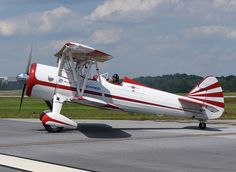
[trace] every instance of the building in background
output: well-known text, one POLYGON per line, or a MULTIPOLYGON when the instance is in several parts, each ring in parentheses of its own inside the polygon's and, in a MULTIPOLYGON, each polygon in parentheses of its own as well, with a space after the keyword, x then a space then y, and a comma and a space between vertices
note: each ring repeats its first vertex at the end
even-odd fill
POLYGON ((18 82, 17 83, 16 77, 10 77, 4 76, 0 76, 0 90, 13 90, 20 89, 21 87, 18 82))

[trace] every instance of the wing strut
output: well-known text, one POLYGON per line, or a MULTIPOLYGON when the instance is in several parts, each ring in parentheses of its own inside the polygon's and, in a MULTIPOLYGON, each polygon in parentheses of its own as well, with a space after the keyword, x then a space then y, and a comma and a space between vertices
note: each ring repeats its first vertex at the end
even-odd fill
POLYGON ((95 61, 96 68, 97 74, 99 78, 99 82, 101 87, 102 96, 104 101, 105 101, 105 97, 103 87, 100 73, 97 61, 95 61))
POLYGON ((92 54, 89 50, 88 52, 88 47, 79 47, 79 45, 71 44, 66 44, 63 48, 58 55, 62 56, 59 60, 58 65, 58 79, 59 81, 59 77, 62 75, 63 67, 64 65, 66 60, 68 60, 69 67, 71 68, 71 72, 73 79, 73 84, 76 88, 76 96, 83 96, 85 91, 87 82, 89 77, 92 65, 95 64, 100 86, 101 88, 101 92, 103 100, 105 101, 105 92, 102 84, 102 80, 99 69, 98 62, 102 62, 103 61, 100 57, 100 55, 103 59, 103 56, 107 58, 111 58, 111 56, 104 53, 103 54, 99 51, 91 50, 93 52, 92 54), (81 73, 83 70, 84 68, 84 74, 85 75, 81 76, 81 73))
POLYGON ((90 73, 91 68, 93 63, 92 59, 89 63, 89 66, 84 68, 86 69, 85 73, 85 77, 83 83, 82 89, 80 93, 80 96, 83 96, 87 81, 88 81, 88 77, 90 73))
POLYGON ((72 69, 73 78, 76 85, 77 93, 77 95, 80 94, 80 90, 78 82, 78 79, 76 71, 76 67, 73 60, 72 55, 71 51, 70 53, 69 51, 69 62, 72 69))

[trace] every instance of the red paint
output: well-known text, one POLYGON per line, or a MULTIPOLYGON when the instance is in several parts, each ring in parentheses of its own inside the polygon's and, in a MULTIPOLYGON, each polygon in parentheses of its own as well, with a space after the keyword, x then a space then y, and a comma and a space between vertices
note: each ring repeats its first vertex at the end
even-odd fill
POLYGON ((204 81, 209 77, 211 76, 208 76, 206 77, 203 79, 202 79, 200 83, 196 84, 193 88, 189 93, 188 95, 193 93, 191 92, 196 88, 204 81))
POLYGON ((93 78, 93 80, 97 81, 99 76, 98 75, 94 75, 93 78))
MULTIPOLYGON (((150 105, 154 106, 158 106, 160 107, 172 109, 177 110, 186 111, 181 108, 171 107, 163 105, 161 105, 153 103, 143 101, 129 98, 122 97, 108 94, 105 94, 105 96, 111 98, 118 99, 122 100, 127 101, 138 103, 150 105)), ((102 96, 102 93, 92 91, 88 90, 85 90, 84 93, 100 96, 102 96)), ((76 91, 76 88, 72 87, 69 87, 60 85, 60 88, 63 89, 71 90, 76 91)), ((51 84, 46 82, 42 82, 42 80, 39 85, 53 87, 57 84, 54 84, 54 86, 51 86, 51 84)), ((58 86, 57 88, 59 88, 58 86)))
POLYGON ((184 111, 182 110, 184 109, 180 108, 173 107, 157 104, 149 102, 147 102, 139 100, 129 98, 123 97, 118 96, 114 95, 105 94, 105 96, 111 98, 118 99, 131 102, 144 104, 149 105, 161 107, 171 109, 184 111))
POLYGON ((224 103, 220 102, 213 101, 211 100, 201 99, 197 98, 193 98, 193 99, 205 102, 210 104, 216 106, 223 108, 224 108, 224 103))
POLYGON ((192 95, 188 95, 192 97, 195 96, 193 97, 197 96, 210 97, 224 97, 223 92, 217 92, 215 93, 210 93, 202 94, 192 95))
POLYGON ((105 107, 110 108, 122 110, 120 108, 112 104, 109 103, 105 105, 105 107))
MULTIPOLYGON (((61 89, 72 91, 76 91, 78 90, 74 87, 66 86, 57 84, 53 84, 53 88, 54 87, 61 89)), ((47 83, 46 81, 45 83, 47 83)))
POLYGON ((67 46, 70 46, 75 45, 70 42, 68 42, 64 44, 67 46))
POLYGON ((160 89, 153 88, 146 86, 143 84, 134 80, 129 78, 126 76, 125 78, 124 76, 123 82, 131 84, 140 86, 152 89, 158 90, 160 89))
MULTIPOLYGON (((102 93, 98 92, 91 91, 89 90, 85 90, 84 93, 95 95, 100 96, 102 96, 102 93)), ((106 96, 106 95, 105 94, 105 96, 106 96)))
POLYGON ((87 100, 82 96, 81 96, 77 99, 80 100, 87 100))
MULTIPOLYGON (((183 110, 182 108, 168 107, 170 106, 161 105, 153 103, 143 101, 129 98, 119 96, 107 94, 105 94, 105 97, 117 99, 127 101, 138 103, 150 105, 157 106, 165 108, 173 109, 178 110, 184 111, 183 110)), ((88 94, 90 94, 98 96, 102 96, 102 93, 92 91, 88 90, 83 91, 88 94)))
POLYGON ((29 76, 27 83, 26 95, 29 96, 31 96, 33 86, 37 83, 37 80, 35 75, 36 73, 37 65, 38 64, 35 63, 31 64, 29 76))
POLYGON ((217 88, 221 88, 221 86, 219 82, 215 82, 215 83, 208 86, 204 88, 197 90, 193 92, 192 91, 204 82, 208 77, 207 77, 201 81, 200 84, 199 84, 196 86, 194 88, 188 95, 188 97, 192 97, 190 98, 197 100, 207 103, 208 103, 215 106, 219 107, 224 108, 224 103, 216 101, 210 100, 205 99, 208 97, 210 97, 223 98, 224 96, 222 91, 213 93, 209 93, 205 92, 207 93, 195 94, 203 91, 206 91, 217 88), (203 98, 196 98, 199 97, 198 96, 203 98))
POLYGON ((50 83, 45 81, 41 81, 36 78, 36 76, 37 64, 35 63, 34 62, 31 66, 30 71, 29 78, 27 82, 27 86, 26 95, 30 97, 32 93, 32 90, 35 85, 39 85, 46 86, 54 88, 64 89, 65 90, 76 91, 77 89, 73 87, 62 85, 54 83, 50 83))
POLYGON ((125 78, 124 76, 123 82, 129 83, 132 84, 141 86, 145 86, 145 85, 136 81, 131 79, 126 76, 125 78))
MULTIPOLYGON (((36 64, 32 64, 30 74, 30 75, 27 85, 29 82, 29 85, 27 89, 27 95, 30 96, 32 91, 33 86, 38 85, 40 85, 45 86, 58 88, 71 91, 76 91, 76 88, 62 85, 58 85, 54 83, 44 82, 46 81, 41 81, 37 80, 35 76, 36 70, 36 64)), ((106 97, 127 101, 144 104, 148 105, 157 106, 170 109, 185 111, 181 108, 171 107, 163 105, 161 105, 153 103, 143 101, 134 99, 117 96, 115 95, 105 94, 106 97)), ((98 92, 91 91, 89 90, 85 90, 85 93, 100 96, 102 96, 102 93, 98 92)))
POLYGON ((42 112, 40 115, 40 121, 42 121, 42 117, 47 113, 42 112))
POLYGON ((45 124, 50 121, 53 122, 65 125, 72 126, 72 125, 65 123, 61 121, 57 120, 54 119, 49 117, 46 113, 42 113, 45 115, 43 115, 41 120, 43 124, 43 125, 47 125, 45 124))
POLYGON ((193 94, 203 91, 204 91, 216 88, 221 87, 219 83, 220 82, 217 82, 209 86, 196 91, 190 94, 190 95, 193 94))
POLYGON ((98 50, 94 50, 92 53, 98 56, 100 55, 101 56, 110 56, 110 55, 98 50))

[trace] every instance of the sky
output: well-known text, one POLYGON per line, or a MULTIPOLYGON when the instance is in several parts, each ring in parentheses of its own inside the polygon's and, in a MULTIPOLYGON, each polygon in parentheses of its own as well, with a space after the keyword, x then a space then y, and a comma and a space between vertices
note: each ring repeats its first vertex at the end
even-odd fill
POLYGON ((51 65, 56 65, 56 59, 54 55, 65 43, 71 41, 85 44, 112 55, 113 59, 100 65, 102 72, 118 73, 122 76, 138 77, 139 76, 157 76, 165 74, 185 73, 205 76, 212 75, 219 76, 236 75, 236 0, 0 0, 0 76, 14 76, 25 70, 31 45, 33 43, 33 62, 51 65))

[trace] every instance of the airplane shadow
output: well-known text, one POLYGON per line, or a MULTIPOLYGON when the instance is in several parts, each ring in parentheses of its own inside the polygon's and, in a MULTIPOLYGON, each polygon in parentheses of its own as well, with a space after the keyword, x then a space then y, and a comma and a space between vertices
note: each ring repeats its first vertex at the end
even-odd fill
POLYGON ((116 128, 112 128, 112 126, 106 124, 88 123, 83 123, 85 124, 79 123, 77 129, 78 130, 82 133, 89 138, 101 138, 105 139, 120 138, 126 138, 131 137, 131 134, 130 134, 126 132, 121 129, 116 128))
POLYGON ((134 128, 130 127, 124 128, 112 128, 112 126, 106 124, 96 123, 79 123, 77 129, 78 130, 86 136, 90 138, 110 138, 108 139, 115 138, 127 138, 132 136, 131 134, 127 133, 128 131, 143 130, 184 130, 193 130, 206 131, 210 131, 214 132, 216 131, 221 132, 223 128, 211 128, 207 127, 207 128, 203 130, 201 129, 197 126, 188 126, 181 128, 172 128, 164 127, 166 128, 150 127, 143 127, 134 128))
POLYGON ((203 130, 201 129, 197 126, 188 126, 183 128, 184 129, 189 129, 194 130, 207 131, 223 131, 221 130, 227 128, 227 127, 213 128, 207 127, 203 130))
MULTIPOLYGON (((77 129, 72 129, 66 128, 62 131, 65 132, 71 132, 76 130, 79 131, 87 137, 90 138, 112 139, 119 138, 128 138, 132 136, 131 134, 127 133, 128 131, 155 130, 160 130, 158 131, 165 130, 190 130, 209 131, 216 132, 216 131, 220 132, 225 128, 227 128, 228 127, 214 128, 207 127, 207 128, 203 130, 201 129, 197 126, 188 126, 180 128, 175 127, 140 127, 134 128, 130 127, 122 128, 113 128, 110 125, 101 123, 78 123, 78 125, 77 129)), ((37 131, 45 131, 44 129, 40 129, 37 131)))
POLYGON ((140 128, 119 128, 117 129, 124 130, 132 130, 130 131, 135 130, 181 130, 185 129, 188 130, 192 130, 207 131, 223 131, 221 130, 228 127, 214 128, 210 128, 208 127, 203 130, 196 126, 185 126, 187 127, 179 128, 175 128, 171 127, 173 128, 168 127, 160 128, 156 127, 140 128))

